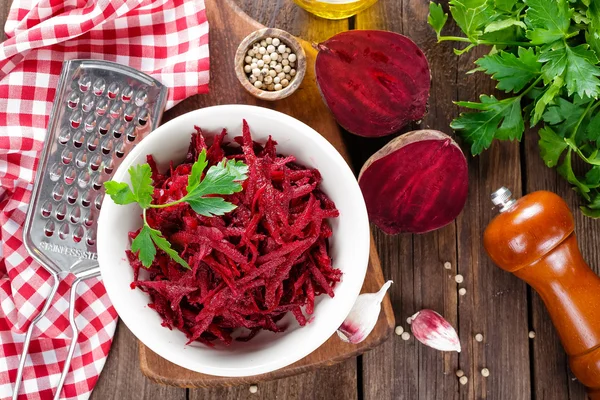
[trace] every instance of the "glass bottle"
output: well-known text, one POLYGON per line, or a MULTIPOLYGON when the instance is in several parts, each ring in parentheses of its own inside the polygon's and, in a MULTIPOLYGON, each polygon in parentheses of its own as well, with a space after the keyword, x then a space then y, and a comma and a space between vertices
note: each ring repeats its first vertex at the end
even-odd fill
POLYGON ((363 11, 377 2, 377 0, 294 0, 296 4, 297 4, 308 11, 320 17, 330 19, 343 19, 354 15, 361 11, 363 11))

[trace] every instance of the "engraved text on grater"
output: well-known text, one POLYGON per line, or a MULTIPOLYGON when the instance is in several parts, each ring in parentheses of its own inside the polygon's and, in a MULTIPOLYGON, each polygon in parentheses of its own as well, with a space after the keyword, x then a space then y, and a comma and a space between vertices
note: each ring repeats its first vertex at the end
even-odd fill
POLYGON ((67 255, 81 259, 97 260, 97 254, 93 252, 72 248, 64 245, 59 245, 43 241, 40 244, 40 249, 53 252, 67 255))

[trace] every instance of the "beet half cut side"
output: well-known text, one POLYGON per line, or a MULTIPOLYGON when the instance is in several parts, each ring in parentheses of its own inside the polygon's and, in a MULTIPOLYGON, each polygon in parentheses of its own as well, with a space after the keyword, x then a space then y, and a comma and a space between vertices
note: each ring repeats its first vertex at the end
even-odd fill
POLYGON ((362 168, 359 177, 359 184, 366 202, 370 220, 387 234, 410 233, 425 233, 442 227, 453 221, 464 208, 468 192, 468 174, 466 158, 457 144, 446 134, 433 130, 421 130, 407 133, 393 140, 372 156, 362 168))
POLYGON ((431 80, 429 67, 426 57, 416 44, 406 36, 391 32, 371 30, 353 30, 338 34, 316 46, 319 51, 316 61, 316 75, 318 86, 327 105, 340 125, 350 132, 363 137, 380 137, 394 133, 412 121, 420 120, 426 112, 431 80))

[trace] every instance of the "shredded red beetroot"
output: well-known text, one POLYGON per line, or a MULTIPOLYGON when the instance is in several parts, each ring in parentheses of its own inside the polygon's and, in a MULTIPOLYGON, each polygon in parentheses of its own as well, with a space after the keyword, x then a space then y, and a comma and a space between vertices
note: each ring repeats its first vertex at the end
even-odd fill
MULTIPOLYGON (((202 150, 206 149, 209 166, 216 164, 224 158, 242 160, 250 167, 242 192, 223 197, 238 207, 222 217, 205 217, 195 213, 187 203, 160 209, 148 209, 147 216, 150 226, 160 231, 192 268, 187 271, 159 249, 145 280, 139 274, 142 264, 134 253, 128 252, 128 258, 134 270, 133 288, 137 287, 149 294, 152 300, 149 305, 163 317, 163 326, 183 330, 190 342, 197 341, 210 345, 216 340, 230 345, 233 331, 239 328, 247 328, 250 333, 236 340, 248 341, 262 329, 277 332, 285 331, 286 326, 276 325, 286 313, 291 312, 302 327, 308 322, 305 314, 313 314, 315 297, 324 294, 334 297, 333 287, 341 278, 341 271, 333 267, 328 251, 328 238, 333 234, 327 219, 340 215, 334 204, 319 188, 321 177, 319 171, 298 165, 293 156, 281 156, 276 153, 276 142, 270 138, 262 145, 252 141, 248 124, 244 121, 243 136, 234 138, 234 143, 225 143, 226 131, 215 137, 211 145, 207 145, 200 128, 196 127, 186 159, 180 166, 172 166, 164 175, 158 171, 152 157, 148 157, 155 186, 153 204, 163 204, 179 199, 186 194, 186 186, 191 167, 202 150)), ((138 231, 129 233, 133 240, 138 231)))

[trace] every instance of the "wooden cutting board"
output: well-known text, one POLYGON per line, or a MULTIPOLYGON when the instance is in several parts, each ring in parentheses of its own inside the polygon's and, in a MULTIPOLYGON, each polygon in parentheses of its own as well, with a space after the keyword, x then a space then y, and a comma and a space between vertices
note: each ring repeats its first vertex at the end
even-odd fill
MULTIPOLYGON (((236 77, 234 69, 234 55, 240 42, 248 33, 264 27, 250 18, 230 0, 205 0, 208 20, 210 25, 210 93, 188 99, 167 113, 164 121, 198 108, 221 104, 252 104, 274 109, 292 116, 306 123, 326 138, 343 156, 349 162, 348 155, 338 126, 322 100, 315 81, 314 64, 316 52, 309 43, 303 41, 308 67, 303 83, 295 93, 286 99, 275 102, 267 102, 256 99, 243 89, 236 77)), ((394 329, 395 324, 394 315, 389 298, 387 295, 382 304, 382 310, 375 328, 368 338, 360 344, 354 345, 342 342, 335 334, 318 349, 303 359, 285 368, 269 373, 250 377, 236 378, 226 378, 202 374, 182 368, 160 357, 140 342, 139 349, 141 370, 148 378, 159 383, 181 387, 204 387, 241 385, 282 378, 333 364, 358 355, 383 343, 394 329)), ((362 292, 376 292, 385 282, 374 243, 371 239, 370 261, 362 292)))

